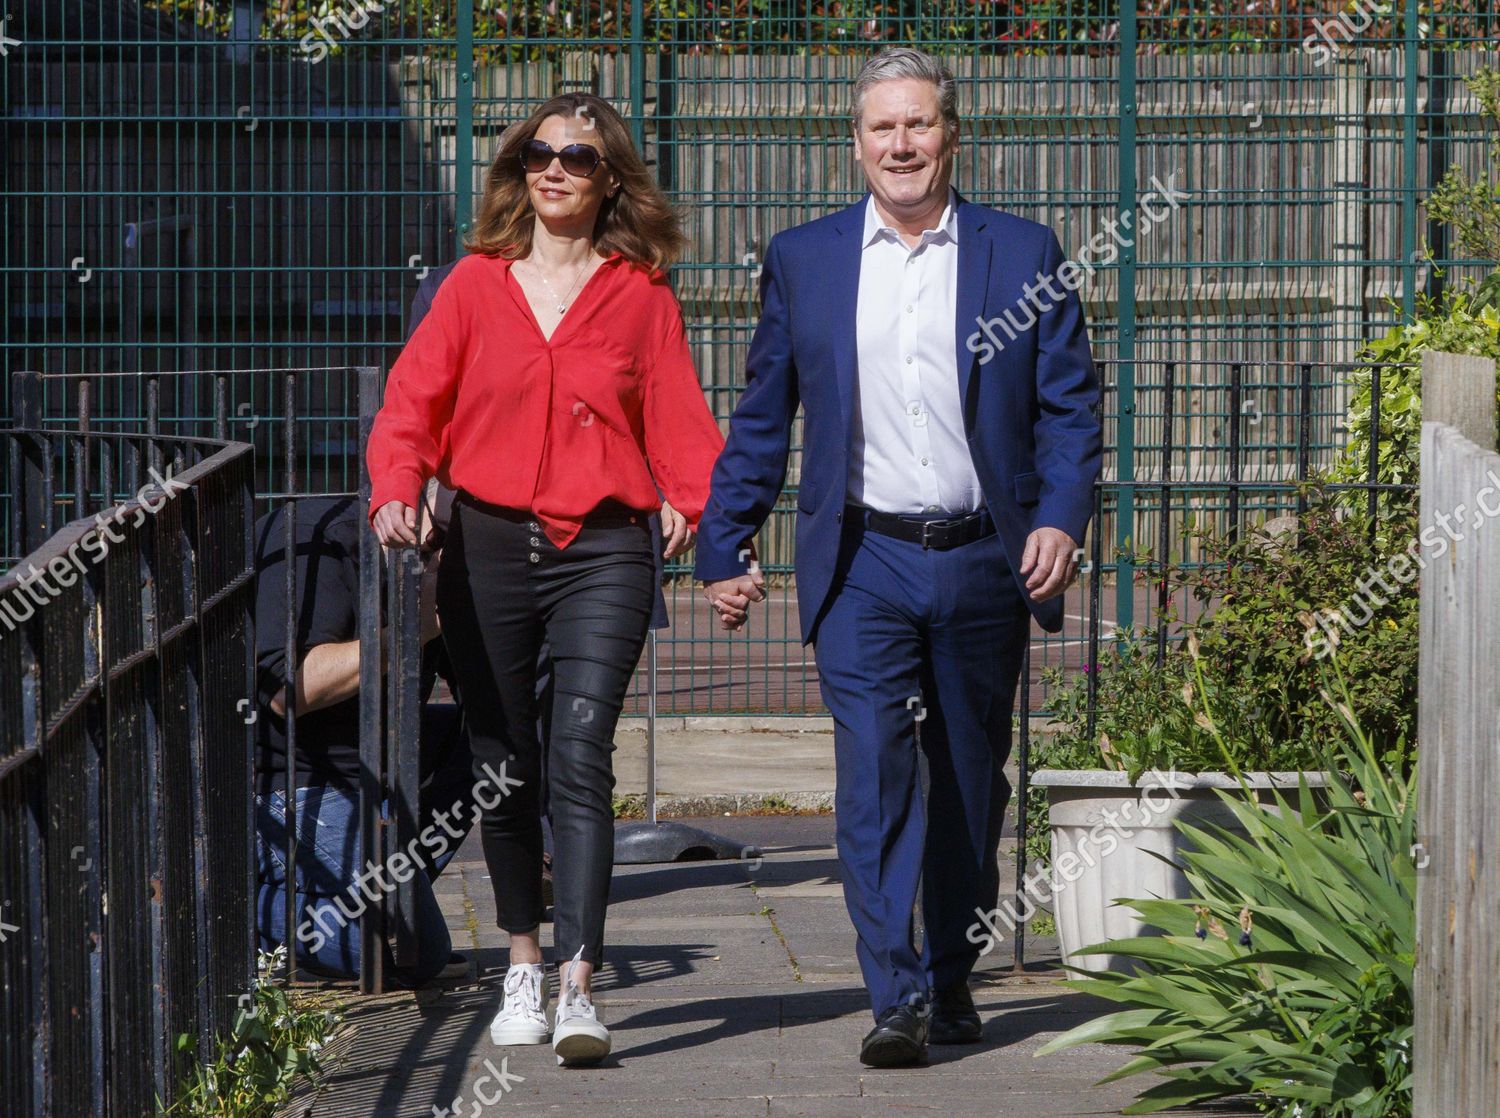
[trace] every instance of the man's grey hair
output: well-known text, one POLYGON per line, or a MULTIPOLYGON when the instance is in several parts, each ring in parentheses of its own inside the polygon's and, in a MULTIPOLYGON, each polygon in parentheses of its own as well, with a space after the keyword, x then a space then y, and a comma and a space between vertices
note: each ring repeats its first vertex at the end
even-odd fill
POLYGON ((884 50, 867 61, 858 74, 854 85, 852 119, 856 129, 860 125, 866 92, 876 83, 893 80, 912 79, 929 82, 936 87, 940 110, 948 132, 955 132, 959 124, 956 83, 950 70, 934 57, 918 49, 907 47, 892 47, 884 50))

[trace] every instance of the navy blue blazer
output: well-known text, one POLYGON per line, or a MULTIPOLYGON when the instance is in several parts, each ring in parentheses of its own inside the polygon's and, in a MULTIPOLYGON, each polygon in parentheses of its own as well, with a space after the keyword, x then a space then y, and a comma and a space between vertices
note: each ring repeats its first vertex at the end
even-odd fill
MULTIPOLYGON (((1081 544, 1093 509, 1093 486, 1101 470, 1102 436, 1096 410, 1099 388, 1078 293, 1054 281, 1052 299, 1037 282, 1056 276, 1065 259, 1055 234, 1044 225, 968 202, 960 194, 956 204, 959 260, 956 346, 963 416, 971 457, 1015 577, 1034 617, 1050 633, 1062 629, 1062 597, 1033 602, 1018 572, 1027 535, 1038 526, 1057 527, 1081 544), (1029 283, 1049 309, 1039 312, 1022 290, 1029 283), (996 321, 1008 311, 1013 331, 996 321)), ((767 248, 760 283, 762 314, 747 355, 746 386, 713 474, 710 498, 700 525, 695 577, 710 582, 744 573, 743 550, 771 512, 785 481, 793 418, 800 403, 804 413, 804 443, 796 519, 796 574, 803 643, 811 642, 832 588, 842 532, 857 374, 856 309, 866 198, 848 208, 775 235, 767 248)))
MULTIPOLYGON (((456 266, 455 261, 431 270, 420 282, 411 309, 407 331, 408 340, 431 307, 432 301, 439 287, 456 266)), ((664 574, 663 537, 659 514, 652 514, 649 523, 654 541, 653 552, 657 590, 650 627, 654 629, 663 629, 671 626, 662 586, 664 574)))

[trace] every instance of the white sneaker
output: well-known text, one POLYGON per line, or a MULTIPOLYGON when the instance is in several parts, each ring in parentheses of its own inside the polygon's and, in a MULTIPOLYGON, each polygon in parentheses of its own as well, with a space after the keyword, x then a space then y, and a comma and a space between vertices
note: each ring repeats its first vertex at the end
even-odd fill
POLYGON ((543 1044, 548 1040, 549 1032, 546 1015, 548 996, 547 980, 542 966, 537 964, 517 964, 509 966, 504 983, 504 1003, 490 1024, 491 1041, 498 1046, 543 1044))
MULTIPOLYGON (((562 987, 552 1035, 552 1044, 559 1064, 565 1066, 580 1066, 596 1063, 609 1053, 611 1045, 609 1031, 598 1021, 596 1009, 588 994, 584 992, 570 979, 564 982, 561 977, 564 972, 560 968, 560 983, 562 987)), ((571 963, 575 964, 581 959, 581 946, 571 963)))

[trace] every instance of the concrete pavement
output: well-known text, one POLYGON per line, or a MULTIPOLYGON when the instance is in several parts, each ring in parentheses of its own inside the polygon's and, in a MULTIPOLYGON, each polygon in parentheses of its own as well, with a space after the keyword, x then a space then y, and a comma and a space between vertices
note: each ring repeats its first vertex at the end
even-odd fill
MULTIPOLYGON (((331 1047, 339 1063, 318 1098, 303 1098, 288 1113, 330 1118, 481 1118, 506 1112, 670 1116, 933 1114, 1062 1118, 1118 1114, 1147 1080, 1096 1086, 1096 1081, 1126 1060, 1127 1052, 1094 1045, 1038 1061, 1032 1055, 1045 1040, 1101 1011, 1101 1004, 1066 990, 1046 975, 1010 976, 1010 944, 982 960, 974 988, 985 1022, 984 1041, 972 1047, 934 1047, 926 1068, 875 1071, 857 1063, 858 1043, 872 1020, 854 956, 854 937, 842 899, 830 815, 693 819, 740 844, 762 845, 764 861, 617 867, 612 889, 605 964, 594 986, 602 1020, 613 1030, 614 1051, 601 1067, 558 1069, 549 1046, 496 1049, 487 1037, 506 963, 506 935, 495 927, 492 893, 474 836, 437 885, 456 943, 476 964, 471 979, 438 989, 352 1002, 344 1035, 331 1047)), ((1042 941, 1027 949, 1030 959, 1056 962, 1055 941, 1042 941)))

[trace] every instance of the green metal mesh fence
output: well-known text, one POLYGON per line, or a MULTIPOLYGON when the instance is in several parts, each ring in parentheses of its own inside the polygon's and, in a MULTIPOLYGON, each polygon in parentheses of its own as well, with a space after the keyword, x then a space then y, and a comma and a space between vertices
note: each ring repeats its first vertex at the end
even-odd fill
MULTIPOLYGON (((964 135, 955 183, 970 198, 1050 225, 1073 257, 1092 252, 1098 270, 1082 292, 1106 382, 1107 483, 1141 481, 1161 471, 1164 366, 1178 361, 1173 476, 1203 481, 1192 509, 1222 509, 1223 450, 1233 423, 1263 479, 1285 478, 1295 455, 1300 368, 1314 369, 1313 465, 1341 443, 1343 372, 1363 341, 1411 311, 1416 294, 1474 273, 1417 205, 1451 163, 1484 178, 1484 126, 1462 79, 1496 56, 1500 14, 1479 0, 1395 4, 1162 0, 1130 12, 1096 0, 902 2, 749 0, 714 3, 301 0, 13 0, 3 30, 6 219, 0 231, 6 369, 96 375, 94 427, 139 425, 148 407, 135 373, 145 370, 228 372, 235 432, 258 446, 263 491, 275 490, 277 377, 247 370, 329 369, 298 391, 304 478, 317 489, 353 491, 358 476, 351 366, 392 361, 420 275, 455 255, 483 169, 503 129, 559 90, 593 89, 617 104, 686 220, 693 246, 675 275, 707 397, 721 418, 734 409, 754 320, 756 265, 771 235, 861 196, 847 125, 850 80, 868 54, 886 43, 918 44, 948 60, 959 79, 964 135), (1242 364, 1245 416, 1228 416, 1229 369, 1242 364)), ((746 636, 723 637, 697 602, 684 565, 673 584, 674 626, 661 644, 664 714, 818 710, 811 656, 796 640, 789 493, 760 540, 777 593, 746 636)), ((1157 537, 1153 515, 1125 484, 1108 494, 1107 548, 1157 537)), ((158 405, 164 430, 204 423, 214 378, 179 377, 158 405)), ((1084 646, 1085 587, 1070 592, 1067 631, 1033 644, 1032 667, 1076 663, 1084 646)), ((1110 622, 1145 622, 1133 568, 1111 561, 1099 572, 1110 622)), ((75 415, 75 394, 57 379, 46 409, 54 420, 75 415)))

